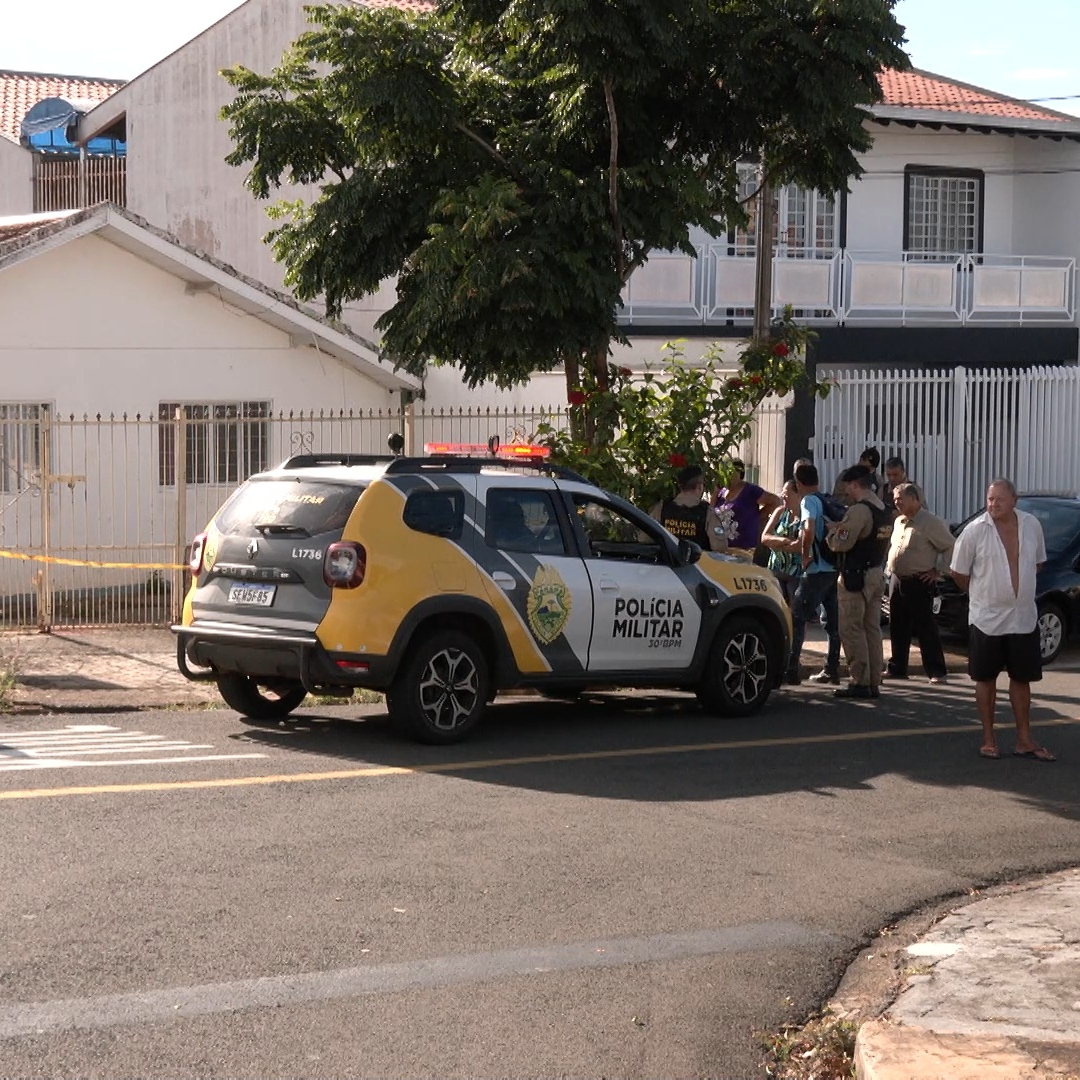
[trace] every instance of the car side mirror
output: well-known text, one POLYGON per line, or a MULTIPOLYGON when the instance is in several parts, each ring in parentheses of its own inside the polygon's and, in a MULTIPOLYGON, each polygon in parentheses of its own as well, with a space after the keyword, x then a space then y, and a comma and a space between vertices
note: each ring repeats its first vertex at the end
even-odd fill
POLYGON ((693 564, 700 560, 702 553, 702 547, 695 542, 680 538, 678 541, 678 551, 677 560, 679 565, 683 566, 693 564))

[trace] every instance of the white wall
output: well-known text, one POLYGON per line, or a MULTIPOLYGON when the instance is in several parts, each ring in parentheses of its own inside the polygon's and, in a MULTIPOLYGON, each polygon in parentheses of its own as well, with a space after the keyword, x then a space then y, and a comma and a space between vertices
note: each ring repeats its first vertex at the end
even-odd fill
POLYGON ((860 159, 867 173, 853 184, 848 200, 847 246, 853 250, 900 250, 903 241, 904 169, 911 164, 982 170, 985 174, 984 251, 989 254, 1039 255, 1080 258, 1080 144, 1072 141, 967 132, 957 132, 873 125, 874 148, 860 159))
POLYGON ((1080 144, 1071 141, 1033 140, 1017 139, 1015 167, 1014 253, 1049 255, 1080 258, 1080 144))
POLYGON ((398 399, 344 363, 311 347, 292 344, 288 335, 207 292, 186 294, 184 281, 97 236, 89 235, 0 271, 0 370, 4 371, 2 399, 51 403, 59 413, 137 413, 155 415, 159 401, 269 400, 274 410, 390 408, 398 399))
POLYGON ((0 135, 0 216, 11 216, 28 214, 33 212, 32 159, 29 151, 0 135))

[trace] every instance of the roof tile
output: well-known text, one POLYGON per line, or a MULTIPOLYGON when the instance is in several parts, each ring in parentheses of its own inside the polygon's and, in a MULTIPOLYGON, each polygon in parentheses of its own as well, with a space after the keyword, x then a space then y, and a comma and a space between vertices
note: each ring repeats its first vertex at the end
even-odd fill
POLYGON ((124 81, 98 78, 0 70, 0 135, 18 143, 20 124, 28 110, 39 101, 51 97, 102 101, 124 85, 124 81))
POLYGON ((902 71, 887 69, 879 76, 884 98, 883 105, 1011 119, 1068 122, 1076 119, 1030 103, 1016 100, 1004 95, 917 70, 902 71))

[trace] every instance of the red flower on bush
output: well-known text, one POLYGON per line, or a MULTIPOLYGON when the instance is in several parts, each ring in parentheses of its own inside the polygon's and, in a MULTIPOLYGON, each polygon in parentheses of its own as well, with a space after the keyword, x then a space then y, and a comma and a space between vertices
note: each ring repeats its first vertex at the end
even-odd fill
POLYGON ((683 468, 688 464, 687 459, 683 454, 675 452, 669 455, 668 461, 671 466, 677 468, 683 468))
POLYGON ((785 342, 781 341, 774 344, 772 351, 775 356, 780 357, 784 357, 788 355, 790 351, 789 347, 785 342))
POLYGON ((624 378, 630 378, 632 375, 632 370, 627 367, 619 367, 617 371, 619 375, 624 378))
POLYGON ((578 390, 570 390, 567 396, 568 403, 572 406, 580 406, 585 404, 588 400, 588 396, 585 392, 578 390))
POLYGON ((763 377, 759 374, 754 374, 748 377, 748 382, 755 386, 760 386, 763 382, 763 377))
POLYGON ((729 378, 725 385, 728 390, 735 391, 741 390, 744 385, 742 380, 738 378, 729 378))

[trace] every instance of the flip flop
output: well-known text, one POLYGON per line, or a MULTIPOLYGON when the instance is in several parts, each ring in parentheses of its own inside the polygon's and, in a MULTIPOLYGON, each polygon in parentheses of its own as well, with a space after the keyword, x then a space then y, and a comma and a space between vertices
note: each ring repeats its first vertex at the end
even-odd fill
POLYGON ((1000 750, 995 746, 982 746, 979 751, 980 756, 990 759, 994 759, 996 760, 1001 758, 1000 750))
POLYGON ((1037 747, 1028 751, 1014 750, 1013 756, 1044 762, 1052 762, 1056 761, 1056 757, 1044 747, 1037 747))

